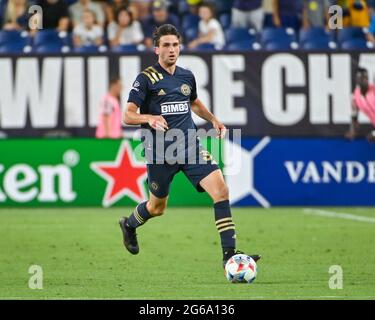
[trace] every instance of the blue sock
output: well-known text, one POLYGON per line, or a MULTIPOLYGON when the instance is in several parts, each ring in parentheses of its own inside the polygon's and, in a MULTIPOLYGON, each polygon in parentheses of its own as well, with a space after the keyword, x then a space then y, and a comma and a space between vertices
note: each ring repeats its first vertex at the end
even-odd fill
POLYGON ((128 225, 131 227, 136 228, 144 224, 148 219, 152 218, 151 214, 148 211, 146 206, 147 202, 146 200, 145 202, 138 204, 133 212, 130 216, 128 220, 128 225))
POLYGON ((221 245, 224 252, 230 249, 235 250, 236 246, 236 242, 235 225, 232 220, 231 211, 230 207, 229 200, 224 200, 214 204, 216 226, 220 235, 221 239, 221 245))

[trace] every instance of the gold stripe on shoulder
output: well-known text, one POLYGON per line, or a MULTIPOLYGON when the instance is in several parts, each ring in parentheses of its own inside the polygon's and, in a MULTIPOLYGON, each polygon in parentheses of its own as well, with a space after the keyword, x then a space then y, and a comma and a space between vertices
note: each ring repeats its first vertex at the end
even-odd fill
POLYGON ((153 72, 157 74, 157 75, 160 79, 161 81, 163 79, 163 75, 156 70, 155 68, 151 67, 148 68, 153 72))
POLYGON ((153 85, 154 83, 155 85, 155 80, 152 78, 150 74, 145 71, 142 71, 142 74, 144 74, 149 78, 153 85))
POLYGON ((159 79, 157 75, 152 69, 152 67, 150 67, 145 70, 145 71, 149 73, 156 81, 157 83, 159 80, 159 79))

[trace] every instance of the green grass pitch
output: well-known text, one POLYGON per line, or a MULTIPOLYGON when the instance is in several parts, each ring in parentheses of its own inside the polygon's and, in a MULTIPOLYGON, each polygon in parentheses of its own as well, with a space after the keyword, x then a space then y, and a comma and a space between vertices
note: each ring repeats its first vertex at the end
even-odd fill
POLYGON ((233 208, 238 238, 238 248, 248 253, 260 253, 264 257, 258 264, 259 272, 254 284, 231 284, 225 279, 221 265, 221 253, 218 234, 215 228, 212 208, 169 208, 164 216, 151 220, 139 230, 140 253, 136 256, 130 255, 122 246, 122 236, 118 223, 120 216, 129 214, 131 208, 113 209, 76 208, 72 209, 0 209, 0 299, 316 299, 375 299, 375 208, 324 208, 325 212, 342 212, 353 215, 349 219, 309 214, 302 208, 265 209, 245 208, 233 208), (43 290, 31 290, 28 286, 29 276, 28 270, 31 265, 40 265, 43 270, 43 290), (328 269, 333 265, 341 265, 343 272, 343 289, 330 289, 328 283, 331 276, 328 269), (354 216, 369 217, 361 221, 356 221, 354 216))

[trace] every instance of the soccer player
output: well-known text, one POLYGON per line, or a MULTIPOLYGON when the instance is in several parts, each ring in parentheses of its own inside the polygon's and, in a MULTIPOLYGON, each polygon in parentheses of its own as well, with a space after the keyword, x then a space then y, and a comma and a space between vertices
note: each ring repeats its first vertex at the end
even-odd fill
MULTIPOLYGON (((190 150, 195 150, 194 164, 190 161, 171 163, 163 148, 162 155, 164 162, 160 163, 160 153, 155 145, 161 132, 166 147, 174 143, 165 138, 169 131, 179 129, 186 138, 190 130, 196 130, 191 111, 212 124, 220 138, 224 137, 226 128, 204 105, 197 96, 195 78, 191 71, 182 68, 176 65, 180 52, 181 36, 173 25, 165 24, 156 29, 153 35, 154 49, 159 61, 156 64, 147 68, 137 76, 130 93, 124 116, 124 123, 132 125, 138 125, 151 134, 143 138, 146 155, 150 196, 148 201, 138 204, 132 214, 128 217, 124 217, 119 221, 126 249, 132 254, 138 254, 139 250, 136 229, 142 225, 151 218, 162 215, 166 208, 170 185, 176 173, 182 171, 199 192, 208 192, 214 203, 214 207, 216 226, 221 238, 224 265, 236 252, 236 243, 235 226, 232 219, 228 191, 222 172, 209 153, 201 147, 198 137, 191 139, 178 140, 184 149, 183 160, 187 159, 186 153, 190 150)), ((260 255, 251 255, 255 261, 259 260, 260 255)))
MULTIPOLYGON (((363 112, 370 120, 373 126, 375 127, 375 85, 369 83, 369 79, 367 70, 363 68, 358 68, 356 75, 356 87, 353 93, 352 98, 352 117, 349 131, 345 136, 350 139, 354 139, 358 132, 359 127, 358 116, 359 111, 363 112)), ((367 135, 367 139, 373 143, 375 140, 375 129, 367 135)))

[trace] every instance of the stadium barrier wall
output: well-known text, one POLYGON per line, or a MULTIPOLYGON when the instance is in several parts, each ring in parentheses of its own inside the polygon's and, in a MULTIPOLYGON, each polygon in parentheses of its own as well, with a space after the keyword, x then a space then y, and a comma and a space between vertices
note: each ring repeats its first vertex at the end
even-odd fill
MULTIPOLYGON (((312 137, 331 136, 342 137, 350 121, 351 105, 351 94, 355 81, 355 71, 358 66, 368 68, 371 81, 375 80, 375 52, 309 52, 295 51, 293 52, 228 52, 185 54, 180 57, 178 64, 192 70, 195 74, 199 96, 219 118, 223 120, 228 128, 240 128, 245 136, 308 136, 312 137)), ((120 75, 124 83, 124 89, 121 100, 123 106, 135 78, 146 67, 155 63, 155 55, 151 53, 121 55, 112 53, 96 55, 83 55, 73 54, 48 56, 44 55, 0 56, 0 135, 11 137, 70 136, 92 137, 98 120, 98 109, 100 100, 106 92, 110 75, 120 75)), ((362 123, 369 122, 364 118, 359 118, 362 123)))
MULTIPOLYGON (((364 140, 351 142, 340 139, 303 139, 293 138, 287 139, 265 137, 261 139, 243 138, 240 145, 227 139, 217 148, 204 141, 223 169, 229 186, 232 204, 236 206, 342 206, 366 206, 375 205, 375 146, 364 140)), ((101 206, 105 207, 133 205, 147 198, 146 165, 139 151, 140 142, 136 140, 54 139, 9 139, 0 141, 0 207, 40 207, 101 206)), ((197 193, 183 174, 179 172, 172 185, 169 206, 209 206, 211 202, 207 194, 197 193)))

